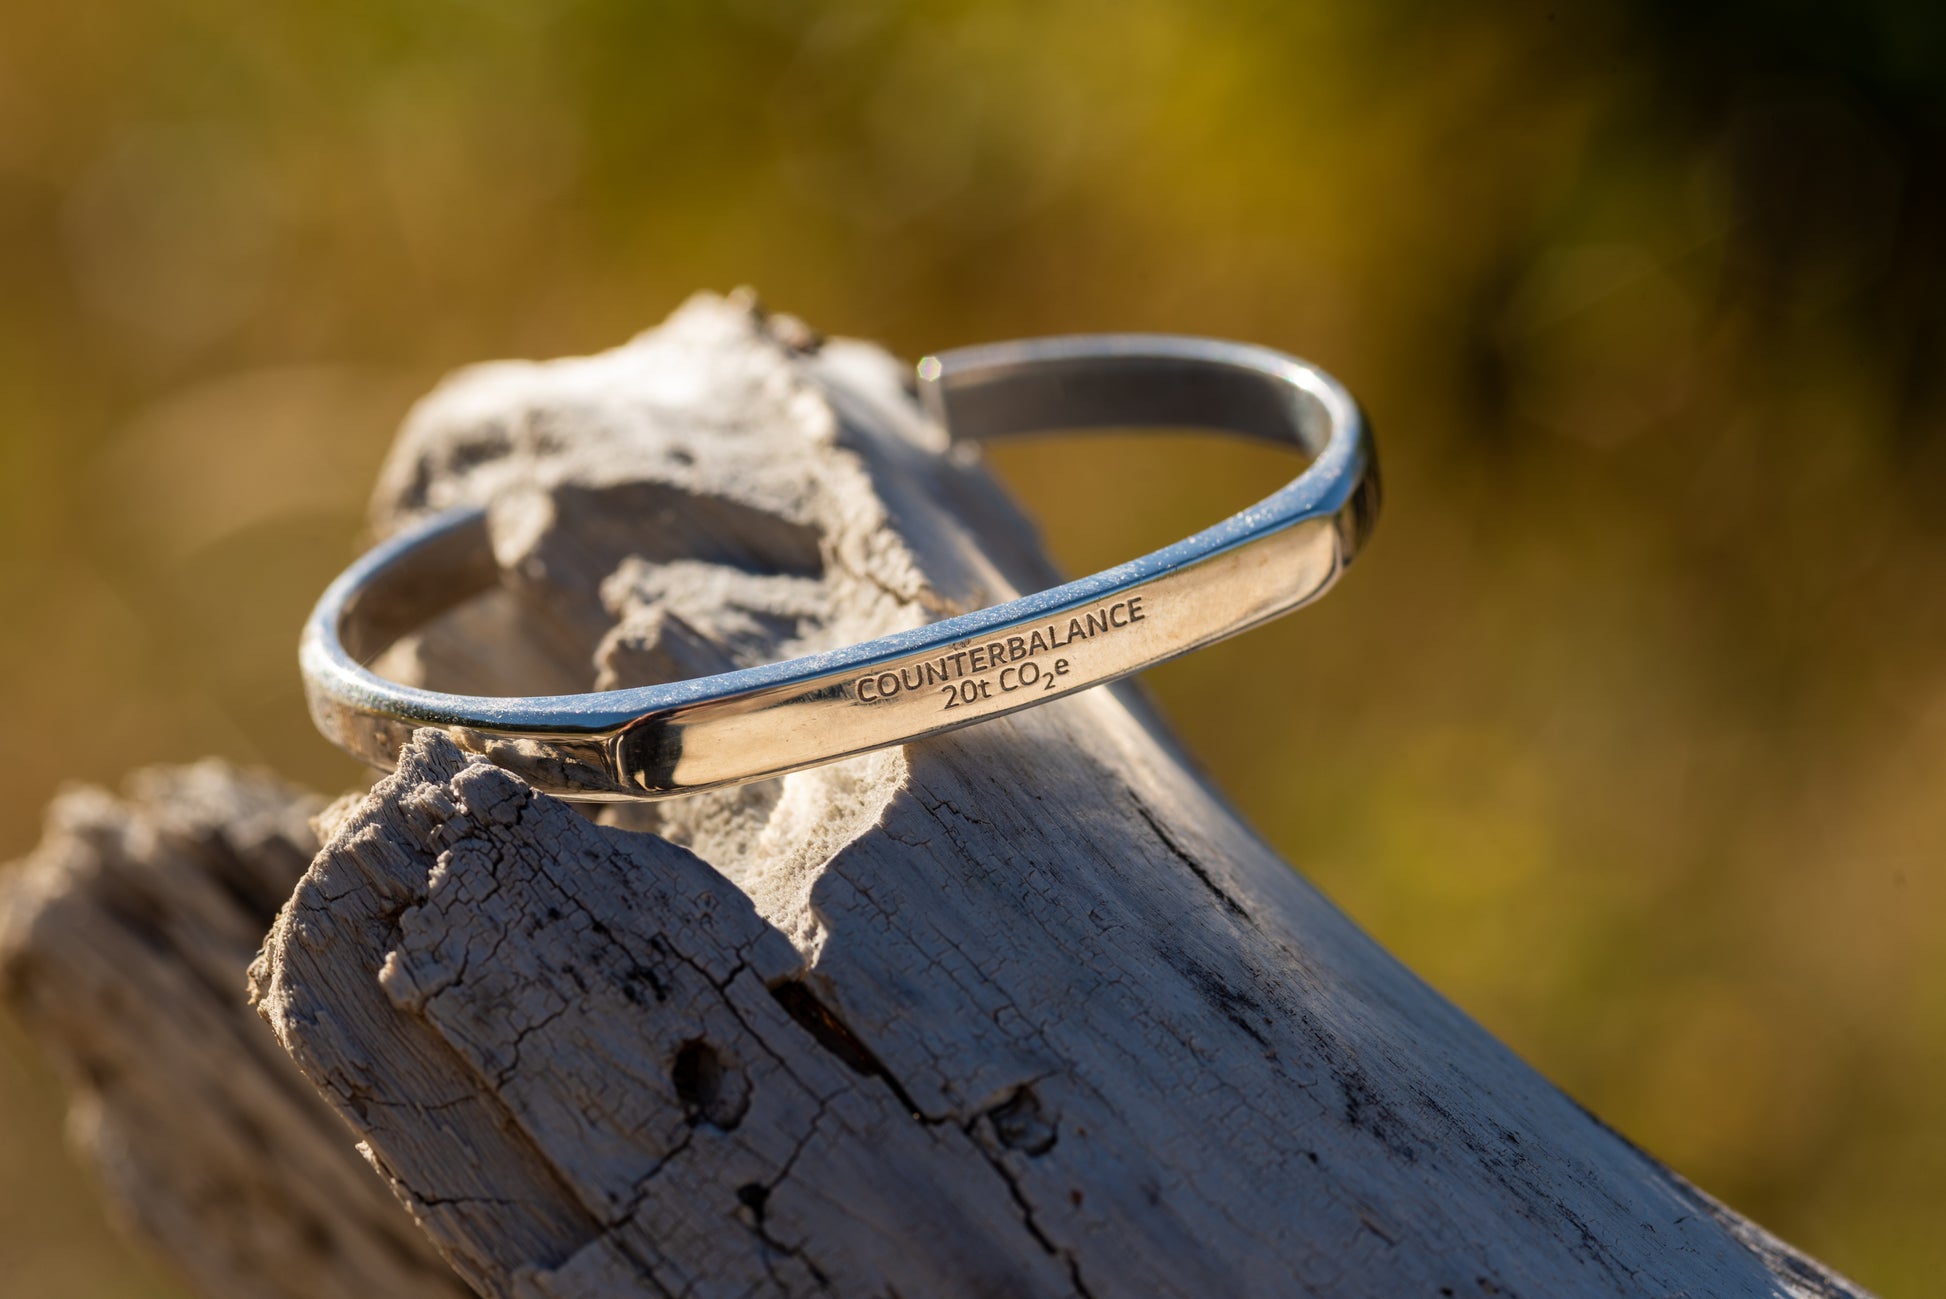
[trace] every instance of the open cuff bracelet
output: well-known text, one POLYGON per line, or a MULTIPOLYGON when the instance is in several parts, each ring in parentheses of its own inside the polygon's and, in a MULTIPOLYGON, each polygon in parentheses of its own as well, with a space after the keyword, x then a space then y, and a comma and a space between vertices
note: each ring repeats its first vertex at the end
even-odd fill
POLYGON ((443 729, 463 748, 516 771, 537 788, 575 799, 656 799, 772 777, 1005 714, 1130 674, 1269 620, 1322 596, 1355 556, 1374 524, 1380 495, 1373 449, 1361 410, 1340 384, 1312 365, 1264 347, 1195 337, 1092 335, 1007 342, 940 353, 918 365, 920 395, 956 440, 988 440, 1044 431, 1098 428, 1208 428, 1273 443, 1312 457, 1304 471, 1281 491, 1199 533, 1114 568, 1014 600, 825 653, 693 679, 606 692, 532 697, 463 696, 415 688, 382 678, 364 666, 400 636, 497 580, 483 507, 463 507, 434 516, 373 548, 327 588, 306 625, 299 654, 312 716, 325 735, 369 764, 389 768, 415 728, 443 729))

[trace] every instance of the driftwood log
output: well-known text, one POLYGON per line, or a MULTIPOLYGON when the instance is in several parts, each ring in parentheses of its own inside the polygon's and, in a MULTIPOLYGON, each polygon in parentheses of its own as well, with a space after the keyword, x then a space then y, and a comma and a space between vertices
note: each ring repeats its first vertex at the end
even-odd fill
MULTIPOLYGON (((123 805, 75 796, 9 901, 0 931, 11 998, 65 1057, 84 1102, 148 1156, 115 1186, 175 1257, 250 1257, 227 1233, 338 1243, 330 1286, 241 1262, 190 1273, 211 1295, 451 1294, 350 1152, 354 1141, 456 1274, 484 1295, 589 1299, 623 1296, 1836 1296, 1860 1292, 1682 1181, 1571 1102, 1373 944, 1249 831, 1182 758, 1137 689, 1123 685, 763 786, 588 815, 422 732, 395 773, 319 816, 322 846, 301 876, 303 797, 205 770, 237 808, 188 837, 220 848, 161 851, 152 837, 183 814, 164 777, 123 805), (136 1130, 214 1090, 255 1126, 232 1139, 136 1130), (131 959, 165 917, 207 906, 222 943, 183 934, 131 959), (288 892, 249 978, 269 1035, 241 1024, 244 949, 288 892), (199 1186, 255 1198, 237 1222, 194 1210, 199 1186), (277 1040, 349 1130, 290 1085, 277 1040), (126 889, 151 897, 149 915, 118 913, 126 889)), ((389 653, 387 670, 447 689, 528 693, 636 684, 844 644, 1041 586, 1051 577, 1030 530, 977 463, 919 416, 894 359, 862 343, 827 342, 742 300, 696 299, 660 328, 602 357, 464 371, 414 412, 379 489, 379 529, 460 501, 488 501, 503 584, 389 653)))
MULTIPOLYGON (((0 898, 0 992, 47 1050, 72 1093, 68 1130, 125 1223, 176 1264, 195 1291, 209 1299, 372 1299, 393 1295, 461 1299, 467 1292, 369 1173, 345 1129, 249 1009, 243 975, 267 929, 318 849, 308 819, 320 801, 268 777, 240 774, 214 761, 137 774, 124 798, 82 788, 61 795, 48 812, 44 841, 30 860, 6 874, 0 898)), ((0 1267, 0 1293, 13 1293, 0 1267)))

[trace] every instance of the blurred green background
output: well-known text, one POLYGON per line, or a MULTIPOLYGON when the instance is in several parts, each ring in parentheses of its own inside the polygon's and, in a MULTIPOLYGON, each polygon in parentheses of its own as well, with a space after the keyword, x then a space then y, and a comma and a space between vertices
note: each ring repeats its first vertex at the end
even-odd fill
MULTIPOLYGON (((0 29, 0 700, 0 860, 32 846, 40 807, 60 783, 218 752, 335 791, 356 775, 306 723, 293 660, 297 624, 352 549, 367 485, 408 400, 464 361, 599 350, 656 321, 694 288, 757 284, 774 306, 905 351, 1057 330, 1158 329, 1252 338, 1301 352, 1342 376, 1373 412, 1388 472, 1388 516, 1354 577, 1319 608, 1151 675, 1191 745, 1259 827, 1381 940, 1593 1109, 1715 1193, 1889 1297, 1935 1294, 1946 1265, 1946 11, 1935 4, 1509 4, 1478 10, 1406 0, 1355 3, 653 4, 592 0, 267 5, 236 0, 126 0, 114 5, 9 3, 0 29)), ((114 1240, 59 1142, 59 1098, 30 1046, 0 1029, 0 1287, 39 1299, 176 1295, 169 1281, 114 1240)), ((1111 460, 1086 447, 1011 448, 998 460, 1073 571, 1125 557, 1226 513, 1276 481, 1279 466, 1240 450, 1164 443, 1111 460)))

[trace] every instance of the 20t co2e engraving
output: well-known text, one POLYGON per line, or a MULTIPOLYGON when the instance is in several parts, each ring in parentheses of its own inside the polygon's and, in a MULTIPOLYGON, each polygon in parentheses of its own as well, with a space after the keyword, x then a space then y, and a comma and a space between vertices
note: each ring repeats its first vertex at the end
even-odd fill
POLYGON ((1266 621, 1323 595, 1358 553, 1376 520, 1380 488, 1371 441, 1357 403, 1325 372, 1287 355, 1254 345, 1175 336, 1093 335, 1010 342, 941 353, 918 366, 919 395, 957 440, 988 440, 1059 429, 1204 427, 1269 442, 1311 456, 1310 465, 1281 491, 1199 533, 1118 567, 1011 601, 824 654, 701 678, 618 691, 535 697, 462 696, 418 689, 380 677, 364 666, 402 633, 497 582, 482 507, 452 509, 390 539, 361 558, 325 592, 306 627, 299 653, 312 714, 323 733, 368 763, 389 768, 415 727, 440 727, 463 748, 516 771, 539 789, 577 799, 661 798, 772 777, 1003 714, 1126 675, 1266 621))
POLYGON ((1057 657, 1045 663, 1036 657, 1144 620, 1143 597, 1136 595, 1067 619, 1065 627, 1055 622, 996 640, 949 649, 934 659, 923 660, 915 667, 865 674, 853 682, 853 694, 862 703, 889 701, 903 692, 912 695, 937 686, 947 710, 993 698, 996 687, 1002 696, 1021 689, 1051 692, 1060 688, 1074 668, 1068 657, 1057 657))

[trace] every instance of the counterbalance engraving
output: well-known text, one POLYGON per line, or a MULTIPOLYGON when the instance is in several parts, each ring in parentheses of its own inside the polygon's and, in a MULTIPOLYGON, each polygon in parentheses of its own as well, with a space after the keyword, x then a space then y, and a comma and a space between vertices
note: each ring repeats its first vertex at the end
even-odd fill
POLYGON ((1044 625, 856 678, 851 692, 860 703, 877 704, 905 695, 933 694, 946 710, 1023 690, 1054 691, 1075 668, 1069 657, 1055 653, 1147 619, 1143 596, 1131 596, 1044 625))

